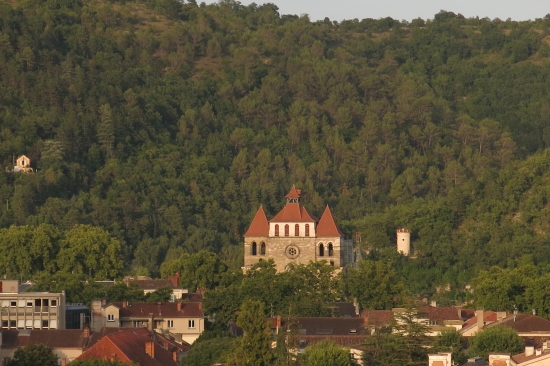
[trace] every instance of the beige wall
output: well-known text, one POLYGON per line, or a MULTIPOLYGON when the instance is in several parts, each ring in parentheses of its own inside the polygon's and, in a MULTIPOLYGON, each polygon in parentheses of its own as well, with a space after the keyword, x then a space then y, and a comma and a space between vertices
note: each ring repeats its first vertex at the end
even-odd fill
POLYGON ((117 307, 113 305, 108 305, 102 309, 102 326, 105 327, 120 327, 120 309, 117 307), (109 315, 113 315, 114 319, 114 321, 108 321, 109 315))
POLYGON ((345 253, 341 249, 341 238, 337 237, 327 237, 323 238, 307 237, 284 236, 282 237, 246 237, 244 247, 245 252, 244 261, 245 269, 260 261, 260 259, 264 260, 273 259, 276 265, 276 270, 282 273, 290 263, 299 264, 307 264, 311 261, 327 260, 327 264, 334 260, 334 266, 339 267, 345 265, 345 253), (289 258, 286 254, 286 248, 291 245, 296 246, 299 250, 299 255, 295 258, 289 258), (263 241, 266 245, 266 255, 260 255, 260 245, 263 241), (328 257, 328 245, 330 242, 333 246, 333 256, 328 257), (319 244, 324 244, 324 257, 319 256, 319 244), (257 243, 257 255, 252 255, 252 243, 257 243))
POLYGON ((40 293, 26 292, 21 294, 5 293, 0 293, 0 326, 5 329, 27 328, 28 329, 65 329, 65 293, 40 293), (52 301, 55 301, 55 306, 52 305, 52 301))

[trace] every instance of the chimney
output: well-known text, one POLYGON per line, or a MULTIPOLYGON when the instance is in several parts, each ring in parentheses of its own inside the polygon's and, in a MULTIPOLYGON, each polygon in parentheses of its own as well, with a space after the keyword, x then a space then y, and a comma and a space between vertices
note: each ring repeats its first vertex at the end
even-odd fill
POLYGON ((525 349, 525 356, 528 357, 534 355, 535 351, 534 353, 534 346, 526 346, 525 349))
POLYGON ((154 352, 154 347, 155 343, 152 341, 148 341, 150 342, 145 342, 145 351, 149 356, 153 358, 155 357, 154 352))
POLYGON ((542 353, 542 349, 537 349, 536 348, 535 353, 536 356, 540 356, 542 353))
POLYGON ((127 308, 128 302, 127 301, 123 301, 122 303, 122 307, 125 308, 127 308))
POLYGON ((163 341, 163 346, 165 349, 169 349, 168 348, 169 345, 167 340, 165 338, 163 341))
POLYGON ((360 308, 357 298, 354 298, 353 301, 353 305, 355 309, 355 315, 358 316, 360 315, 360 308))
POLYGON ((202 303, 201 301, 198 305, 200 311, 201 309, 202 311, 202 303))
POLYGON ((276 327, 277 329, 281 327, 282 323, 281 318, 281 316, 277 316, 276 319, 276 327))
POLYGON ((179 301, 177 303, 177 311, 181 311, 182 309, 182 303, 183 302, 179 301))
POLYGON ((83 330, 83 336, 84 338, 88 338, 90 335, 90 331, 89 327, 85 327, 83 330))
POLYGON ((484 325, 484 311, 482 310, 476 310, 477 326, 477 331, 481 331, 483 329, 484 325))
POLYGON ((153 313, 149 313, 148 316, 148 324, 147 329, 151 332, 153 332, 154 328, 154 315, 153 313))
POLYGON ((66 358, 62 358, 61 361, 61 366, 66 366, 66 358))
POLYGON ((173 351, 175 352, 172 352, 172 357, 174 362, 177 362, 177 352, 173 351))

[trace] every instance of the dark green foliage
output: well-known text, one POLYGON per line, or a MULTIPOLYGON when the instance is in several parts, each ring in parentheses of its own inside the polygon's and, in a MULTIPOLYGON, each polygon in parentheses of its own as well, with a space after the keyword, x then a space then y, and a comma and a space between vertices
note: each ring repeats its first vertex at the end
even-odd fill
POLYGON ((519 336, 515 330, 511 328, 500 326, 494 326, 477 333, 469 339, 469 355, 472 357, 479 356, 488 359, 488 353, 508 353, 513 355, 521 352, 524 348, 524 341, 519 336))
POLYGON ((461 335, 457 330, 453 328, 442 330, 440 334, 435 337, 432 343, 432 348, 430 349, 430 353, 445 352, 451 352, 452 354, 451 358, 456 365, 462 365, 467 362, 467 358, 462 349, 463 348, 461 335))
POLYGON ((39 365, 50 366, 54 366, 58 365, 57 361, 57 357, 52 350, 52 349, 42 344, 33 344, 31 343, 24 347, 19 348, 15 351, 13 359, 10 362, 11 365, 20 366, 32 366, 39 365))
POLYGON ((166 302, 170 301, 172 295, 172 291, 171 287, 168 286, 164 286, 159 288, 153 292, 147 294, 145 297, 147 302, 166 302))
POLYGON ((352 362, 349 349, 342 348, 342 347, 329 340, 327 341, 323 341, 308 347, 304 353, 302 363, 305 366, 323 366, 327 365, 336 366, 351 366, 356 364, 352 362))
MULTIPOLYGON (((33 0, 0 4, 0 162, 10 171, 14 155, 27 154, 38 174, 0 174, 0 227, 53 225, 63 234, 79 224, 102 228, 118 241, 121 253, 109 253, 108 265, 85 257, 96 237, 90 228, 85 239, 59 242, 60 264, 50 260, 56 252, 48 246, 32 252, 26 260, 13 260, 13 253, 0 251, 0 270, 9 276, 33 276, 42 271, 53 273, 52 263, 64 270, 104 278, 144 269, 158 278, 160 265, 203 250, 218 253, 232 270, 242 266, 242 235, 260 203, 271 216, 283 206, 285 193, 293 183, 304 190, 303 203, 316 215, 329 203, 348 236, 360 230, 371 259, 379 259, 394 246, 397 226, 412 228, 416 260, 398 260, 395 270, 410 292, 432 294, 435 286, 452 285, 448 301, 461 300, 462 290, 478 272, 492 267, 515 268, 525 253, 540 252, 533 264, 545 274, 550 260, 550 232, 547 189, 550 107, 549 102, 548 19, 520 22, 470 18, 450 12, 440 12, 430 21, 415 19, 409 24, 391 18, 312 22, 305 16, 281 16, 273 4, 246 6, 234 1, 202 6, 171 0, 93 2, 33 0)), ((218 266, 215 277, 191 276, 187 287, 217 287, 224 271, 218 266)), ((27 251, 35 237, 14 231, 6 249, 22 241, 27 251)), ((40 237, 55 244, 55 230, 40 237)))
POLYGON ((195 341, 191 349, 187 352, 186 356, 182 359, 181 366, 210 366, 216 363, 223 361, 223 355, 229 353, 236 341, 234 338, 228 337, 217 337, 199 342, 195 341))

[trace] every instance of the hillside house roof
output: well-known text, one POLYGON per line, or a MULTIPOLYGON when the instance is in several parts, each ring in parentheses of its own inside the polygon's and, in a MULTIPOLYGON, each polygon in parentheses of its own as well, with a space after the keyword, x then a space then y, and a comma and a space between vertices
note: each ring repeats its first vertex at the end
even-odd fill
POLYGON ((270 222, 307 222, 312 223, 317 221, 315 217, 309 214, 309 213, 303 205, 299 203, 287 203, 283 208, 270 222))
POLYGON ((490 324, 490 326, 505 326, 513 329, 520 333, 545 332, 550 332, 550 321, 535 315, 527 314, 519 314, 515 315, 510 315, 506 317, 500 321, 490 324))
POLYGON ((371 327, 380 326, 387 326, 392 324, 395 320, 393 312, 390 310, 371 310, 367 309, 360 312, 360 317, 364 319, 364 324, 371 327))
POLYGON ((244 235, 245 237, 256 236, 268 236, 269 232, 269 225, 266 214, 262 206, 260 206, 253 219, 248 230, 244 235))
POLYGON ((136 283, 141 289, 146 290, 157 290, 162 287, 168 287, 171 289, 178 289, 171 280, 165 279, 159 279, 155 280, 136 280, 129 282, 132 283, 136 283))
POLYGON ((328 205, 327 205, 316 228, 316 236, 321 237, 342 237, 344 236, 342 232, 335 221, 330 209, 328 205))
POLYGON ((85 331, 80 329, 23 329, 19 330, 15 329, 5 329, 1 331, 2 337, 2 348, 16 348, 23 347, 31 343, 36 344, 43 344, 51 348, 68 348, 83 349, 85 348, 90 337, 90 333, 85 334, 85 331))

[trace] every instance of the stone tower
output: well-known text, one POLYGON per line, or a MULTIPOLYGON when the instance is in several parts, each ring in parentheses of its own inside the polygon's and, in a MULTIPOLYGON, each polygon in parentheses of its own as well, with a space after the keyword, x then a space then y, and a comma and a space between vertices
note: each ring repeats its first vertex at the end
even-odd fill
POLYGON ((286 204, 281 211, 269 221, 261 205, 244 236, 244 271, 261 260, 273 259, 276 265, 277 271, 284 271, 290 263, 301 264, 306 264, 312 261, 319 261, 324 260, 333 266, 342 267, 353 262, 353 245, 351 240, 346 240, 344 236, 333 217, 330 208, 327 206, 319 220, 312 216, 300 202, 301 191, 293 187, 286 196, 286 204))
POLYGON ((407 229, 403 228, 397 230, 397 251, 402 253, 403 255, 408 256, 410 255, 410 235, 411 231, 407 229))

